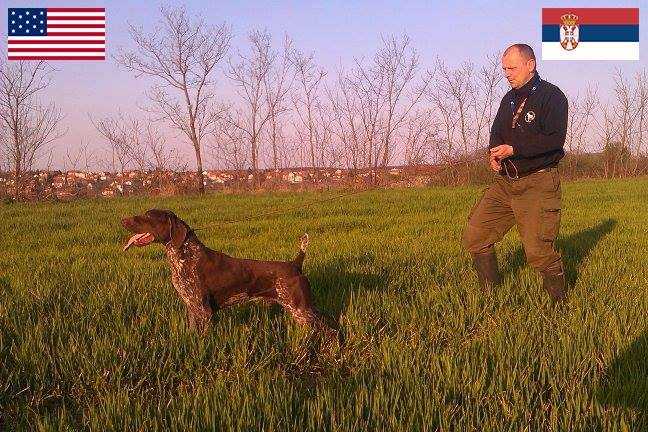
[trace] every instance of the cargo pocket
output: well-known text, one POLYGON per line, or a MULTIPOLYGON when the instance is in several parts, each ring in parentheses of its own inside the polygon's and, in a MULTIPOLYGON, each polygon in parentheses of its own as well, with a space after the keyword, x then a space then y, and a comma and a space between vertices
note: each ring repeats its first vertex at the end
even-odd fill
POLYGON ((559 231, 561 216, 561 210, 560 201, 549 203, 541 207, 540 222, 540 229, 539 236, 541 240, 548 241, 555 241, 559 231))

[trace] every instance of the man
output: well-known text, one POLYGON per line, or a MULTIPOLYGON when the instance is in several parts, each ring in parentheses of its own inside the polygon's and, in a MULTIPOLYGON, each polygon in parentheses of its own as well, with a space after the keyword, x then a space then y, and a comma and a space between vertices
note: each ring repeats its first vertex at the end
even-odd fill
POLYGON ((506 77, 512 88, 503 98, 491 129, 489 149, 489 167, 499 174, 471 211, 463 237, 463 246, 471 252, 481 286, 485 290, 499 283, 500 279, 498 272, 494 244, 501 240, 511 227, 516 224, 521 237, 528 263, 542 274, 544 288, 555 301, 563 301, 566 295, 566 285, 561 256, 554 250, 554 242, 559 231, 561 208, 561 193, 558 163, 564 155, 563 147, 566 135, 568 106, 566 97, 558 87, 540 79, 536 69, 535 55, 531 47, 524 44, 515 44, 506 49, 502 58, 502 66, 506 77))

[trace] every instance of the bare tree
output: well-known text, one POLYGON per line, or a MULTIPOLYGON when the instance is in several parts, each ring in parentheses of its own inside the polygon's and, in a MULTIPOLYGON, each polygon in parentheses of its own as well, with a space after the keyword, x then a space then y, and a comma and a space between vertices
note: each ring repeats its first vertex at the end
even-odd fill
POLYGON ((236 126, 242 122, 239 116, 243 115, 239 112, 228 113, 227 120, 219 122, 219 127, 215 130, 213 144, 208 145, 214 159, 220 161, 225 168, 239 172, 243 171, 249 160, 249 156, 247 144, 247 137, 243 129, 236 126))
POLYGON ((281 149, 283 145, 284 136, 282 122, 282 117, 289 112, 289 108, 285 106, 284 101, 293 84, 295 76, 290 57, 292 42, 288 36, 284 36, 283 54, 281 57, 281 62, 265 76, 264 84, 266 103, 271 108, 270 112, 268 136, 272 151, 272 163, 275 170, 279 168, 281 159, 281 149))
POLYGON ((91 120, 99 134, 108 141, 110 147, 112 171, 116 172, 116 163, 119 163, 119 171, 123 173, 132 161, 133 152, 131 148, 132 144, 130 140, 130 125, 134 120, 127 117, 120 112, 115 116, 107 116, 97 121, 91 120))
POLYGON ((439 138, 436 142, 439 158, 443 161, 449 161, 458 157, 463 157, 465 168, 463 172, 457 171, 457 175, 466 176, 469 181, 471 173, 470 164, 475 154, 479 152, 488 145, 488 131, 493 119, 495 102, 501 95, 502 90, 501 85, 503 81, 498 61, 499 55, 491 55, 486 57, 486 64, 477 71, 475 65, 470 62, 465 62, 455 69, 448 67, 441 59, 437 58, 435 70, 439 77, 428 91, 428 98, 440 122, 439 138))
POLYGON ((337 80, 338 88, 337 94, 327 90, 337 130, 335 134, 348 148, 351 164, 355 167, 372 168, 374 175, 378 167, 385 167, 392 161, 395 150, 395 138, 411 112, 422 99, 431 81, 432 74, 427 71, 419 78, 419 55, 410 45, 410 39, 406 35, 399 38, 392 36, 382 38, 382 45, 367 65, 360 59, 354 59, 355 66, 345 75, 340 69, 337 80))
POLYGON ((474 146, 475 150, 480 150, 487 147, 489 142, 489 134, 490 126, 493 120, 497 105, 497 100, 501 97, 503 92, 502 85, 504 77, 501 70, 500 59, 499 54, 491 54, 486 56, 486 63, 480 69, 476 79, 476 85, 472 85, 472 90, 469 97, 469 105, 473 124, 474 146))
POLYGON ((249 152, 251 167, 255 175, 255 182, 258 181, 258 172, 260 165, 260 139, 268 123, 272 119, 276 121, 278 117, 288 109, 282 103, 289 90, 292 79, 288 78, 289 72, 288 54, 290 49, 290 42, 289 38, 284 38, 284 49, 281 64, 277 65, 278 53, 272 49, 271 35, 266 31, 253 30, 247 35, 250 43, 250 52, 248 56, 238 52, 236 60, 230 58, 227 75, 236 85, 242 108, 234 111, 230 111, 228 118, 229 123, 243 132, 249 145, 249 152))
MULTIPOLYGON (((431 74, 426 72, 419 83, 414 82, 417 76, 420 60, 418 52, 410 46, 410 38, 406 35, 398 39, 392 36, 382 38, 382 46, 375 55, 373 75, 384 76, 384 113, 382 113, 382 149, 381 166, 387 166, 392 156, 392 138, 406 119, 411 110, 416 106, 425 93, 431 81, 431 74)), ((369 77, 366 71, 363 75, 369 77)))
POLYGON ((426 163, 434 150, 438 132, 438 125, 435 120, 432 110, 428 109, 410 113, 405 126, 401 134, 401 139, 404 144, 404 159, 405 165, 409 167, 426 163))
POLYGON ((3 150, 14 174, 14 198, 19 199, 21 194, 23 177, 26 172, 30 171, 41 150, 66 133, 59 128, 63 116, 54 103, 42 105, 39 100, 39 95, 48 88, 51 82, 50 77, 52 69, 44 62, 21 61, 8 63, 4 60, 0 60, 0 120, 4 130, 2 142, 3 150))
POLYGON ((578 167, 578 161, 584 150, 584 146, 593 122, 595 112, 598 102, 597 90, 593 87, 588 85, 585 93, 582 97, 578 94, 574 97, 568 97, 569 113, 565 144, 569 155, 567 162, 568 172, 572 175, 576 174, 578 167))
POLYGON ((214 84, 213 77, 215 68, 229 49, 232 37, 230 28, 224 23, 218 26, 211 26, 202 19, 190 19, 184 7, 174 8, 161 7, 162 19, 151 34, 146 34, 142 27, 129 26, 131 36, 135 45, 135 50, 121 49, 115 59, 128 70, 134 72, 137 77, 144 75, 155 79, 155 83, 148 93, 148 97, 153 102, 154 112, 159 115, 159 119, 164 119, 188 138, 194 149, 200 193, 204 193, 203 165, 201 152, 203 140, 212 131, 224 108, 216 104, 213 89, 214 84))
POLYGON ((71 148, 66 148, 65 157, 63 164, 63 168, 65 179, 65 185, 68 186, 68 177, 69 171, 77 171, 79 164, 81 161, 85 152, 87 152, 88 142, 81 138, 80 148, 74 150, 71 148))
POLYGON ((119 112, 117 115, 105 117, 95 122, 91 119, 97 130, 109 143, 113 159, 116 159, 122 173, 130 165, 142 171, 148 170, 161 171, 177 168, 181 163, 176 150, 168 146, 166 139, 160 130, 157 123, 150 118, 140 119, 119 112))
POLYGON ((182 161, 176 149, 169 146, 165 137, 161 132, 156 122, 149 118, 142 122, 144 125, 141 131, 141 136, 140 140, 144 149, 147 153, 146 165, 151 169, 155 171, 161 171, 178 169, 182 165, 182 161))
POLYGON ((637 73, 632 81, 628 80, 618 68, 614 76, 615 85, 613 101, 601 108, 601 121, 595 118, 603 146, 604 164, 604 174, 607 178, 630 174, 631 171, 636 173, 643 146, 646 117, 646 107, 648 103, 648 83, 645 70, 637 73), (631 169, 633 152, 636 159, 631 169))
POLYGON ((297 77, 296 79, 298 88, 292 96, 292 101, 297 117, 294 126, 301 142, 308 145, 309 162, 310 166, 314 167, 325 164, 322 159, 318 160, 317 156, 322 153, 325 142, 321 132, 318 127, 316 107, 319 103, 319 89, 323 79, 327 75, 325 71, 317 67, 314 61, 314 53, 306 55, 300 51, 296 50, 292 54, 292 59, 296 72, 297 77))
POLYGON ((360 110, 360 106, 362 102, 352 88, 351 82, 347 77, 344 69, 340 68, 337 73, 337 90, 333 90, 327 87, 326 92, 332 109, 334 125, 333 134, 338 140, 345 150, 343 154, 347 168, 356 171, 361 168, 367 166, 368 153, 366 150, 366 142, 367 138, 362 134, 363 125, 360 110))

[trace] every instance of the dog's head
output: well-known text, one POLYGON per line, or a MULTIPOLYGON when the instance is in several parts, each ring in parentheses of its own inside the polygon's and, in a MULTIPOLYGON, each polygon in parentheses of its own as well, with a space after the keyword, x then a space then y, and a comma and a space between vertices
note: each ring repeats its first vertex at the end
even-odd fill
POLYGON ((130 246, 134 245, 141 247, 156 242, 178 248, 184 243, 190 230, 186 223, 176 216, 173 212, 166 210, 151 209, 141 215, 123 218, 121 222, 126 229, 135 234, 130 237, 123 250, 127 250, 130 246))

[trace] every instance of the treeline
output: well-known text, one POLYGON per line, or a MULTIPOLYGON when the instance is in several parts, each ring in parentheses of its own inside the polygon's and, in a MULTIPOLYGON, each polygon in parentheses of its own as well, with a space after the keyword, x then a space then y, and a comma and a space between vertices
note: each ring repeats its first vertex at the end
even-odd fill
MULTIPOLYGON (((120 48, 112 59, 144 84, 147 103, 137 109, 98 118, 89 118, 103 140, 103 154, 86 139, 77 150, 57 149, 64 157, 64 169, 143 170, 187 170, 190 165, 196 168, 198 190, 204 191, 203 171, 210 167, 252 171, 290 167, 338 167, 354 171, 385 169, 394 165, 411 166, 452 163, 452 182, 474 181, 484 175, 474 160, 488 144, 489 128, 503 93, 508 89, 501 70, 499 53, 487 56, 480 65, 467 61, 454 68, 438 57, 426 68, 408 36, 383 35, 376 51, 368 58, 354 58, 350 66, 327 70, 318 63, 314 53, 306 51, 287 36, 276 42, 264 29, 249 32, 243 46, 232 47, 234 32, 227 22, 211 26, 198 16, 192 16, 182 7, 161 7, 157 31, 150 33, 133 24, 129 29, 131 44, 120 48), (233 87, 236 95, 226 100, 218 95, 233 87), (180 138, 176 146, 168 142, 165 131, 180 138), (182 158, 183 148, 192 150, 190 162, 182 158)), ((615 177, 645 173, 646 107, 648 92, 645 70, 628 79, 619 69, 615 74, 612 100, 600 101, 596 87, 590 86, 580 95, 570 95, 569 127, 565 146, 570 155, 562 166, 568 175, 615 177)), ((43 101, 53 71, 46 62, 7 62, 5 55, 0 66, 0 169, 14 174, 15 196, 19 197, 24 174, 32 170, 37 162, 46 167, 50 145, 67 133, 64 116, 54 102, 43 101)))

